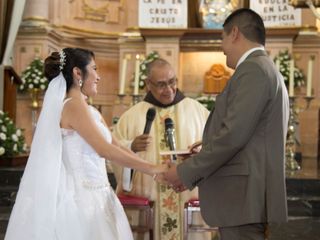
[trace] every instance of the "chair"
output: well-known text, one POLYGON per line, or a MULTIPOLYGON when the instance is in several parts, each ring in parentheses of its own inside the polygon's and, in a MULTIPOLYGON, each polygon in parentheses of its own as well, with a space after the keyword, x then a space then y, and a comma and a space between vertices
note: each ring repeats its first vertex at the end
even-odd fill
POLYGON ((144 223, 140 223, 140 220, 138 224, 139 225, 132 225, 132 223, 130 223, 131 228, 132 232, 143 233, 143 234, 147 232, 149 233, 149 240, 153 240, 154 220, 154 202, 149 200, 148 198, 137 196, 132 196, 123 194, 119 194, 118 197, 123 207, 127 214, 128 216, 128 210, 136 210, 140 213, 144 213, 145 217, 145 219, 144 223))
POLYGON ((192 199, 185 203, 184 210, 184 240, 188 240, 188 233, 191 232, 217 232, 219 228, 215 227, 211 227, 205 224, 203 225, 194 225, 193 222, 193 214, 197 213, 200 214, 200 203, 198 199, 192 199))

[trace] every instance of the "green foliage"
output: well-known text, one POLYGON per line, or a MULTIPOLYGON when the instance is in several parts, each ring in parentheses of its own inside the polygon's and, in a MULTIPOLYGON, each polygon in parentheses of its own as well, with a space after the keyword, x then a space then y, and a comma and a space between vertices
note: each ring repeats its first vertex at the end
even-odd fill
MULTIPOLYGON (((280 51, 278 55, 274 58, 274 62, 276 63, 278 59, 279 60, 280 66, 280 72, 283 76, 285 83, 288 89, 289 82, 290 70, 290 61, 292 58, 287 49, 283 51, 280 51)), ((303 74, 301 70, 295 66, 294 67, 294 87, 300 87, 304 85, 305 85, 304 75, 303 74)))
POLYGON ((207 96, 201 96, 196 98, 195 100, 197 100, 199 102, 210 111, 213 109, 214 109, 215 105, 215 99, 214 97, 210 95, 205 95, 207 96))
POLYGON ((0 110, 0 156, 13 156, 26 152, 27 148, 27 146, 25 143, 25 139, 23 133, 24 130, 17 128, 16 127, 13 122, 9 117, 8 114, 0 110))
POLYGON ((147 78, 147 65, 156 59, 158 59, 160 57, 158 53, 159 52, 153 51, 149 54, 148 54, 144 61, 143 60, 140 64, 139 71, 139 88, 142 89, 145 87, 145 81, 147 78))
POLYGON ((22 83, 19 87, 20 91, 24 92, 29 89, 37 88, 42 90, 46 90, 48 85, 48 81, 44 75, 43 71, 44 67, 44 62, 39 58, 35 58, 30 64, 22 73, 21 80, 22 78, 22 83))

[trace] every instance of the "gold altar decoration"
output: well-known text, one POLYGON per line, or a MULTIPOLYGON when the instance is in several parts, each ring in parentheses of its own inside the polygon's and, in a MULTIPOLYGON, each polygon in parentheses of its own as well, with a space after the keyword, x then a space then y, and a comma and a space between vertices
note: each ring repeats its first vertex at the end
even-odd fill
POLYGON ((320 0, 290 0, 289 3, 291 5, 296 8, 310 8, 310 9, 316 18, 320 19, 320 14, 317 10, 316 8, 320 7, 320 0))
POLYGON ((91 6, 85 1, 83 1, 83 8, 82 8, 85 13, 85 19, 96 21, 105 21, 106 16, 108 13, 108 6, 109 4, 107 3, 103 6, 101 6, 97 8, 95 8, 91 6))
POLYGON ((31 106, 34 110, 35 109, 39 108, 39 96, 41 92, 42 91, 38 88, 33 88, 28 90, 30 95, 31 101, 31 106))
POLYGON ((32 132, 34 133, 36 128, 38 116, 38 110, 40 106, 39 99, 40 94, 42 93, 41 89, 37 88, 31 88, 33 89, 28 89, 30 95, 31 101, 31 106, 30 104, 31 110, 31 116, 32 128, 32 132))
POLYGON ((314 99, 314 96, 306 96, 302 97, 306 103, 304 107, 298 107, 297 104, 297 96, 291 96, 289 97, 290 101, 290 113, 288 125, 288 128, 286 144, 286 172, 289 174, 293 173, 293 172, 301 169, 300 165, 298 163, 295 158, 296 149, 297 143, 296 138, 296 134, 297 128, 299 124, 299 120, 298 116, 299 112, 302 112, 308 109, 309 109, 311 101, 314 99))
POLYGON ((309 4, 313 4, 315 8, 316 7, 320 7, 320 0, 289 0, 289 4, 296 8, 308 8, 309 6, 309 4))
POLYGON ((299 170, 301 169, 295 158, 296 148, 296 130, 298 123, 298 110, 296 106, 295 105, 296 97, 292 96, 290 98, 290 113, 289 117, 288 128, 286 144, 286 170, 287 172, 299 170))
POLYGON ((99 22, 112 23, 119 23, 120 17, 120 11, 123 10, 123 0, 86 0, 78 1, 70 0, 69 3, 75 4, 72 6, 76 9, 77 15, 76 19, 81 19, 99 22))
POLYGON ((221 93, 224 88, 226 84, 230 77, 230 72, 226 70, 226 68, 221 64, 213 64, 210 69, 210 70, 205 73, 204 80, 204 93, 221 93))

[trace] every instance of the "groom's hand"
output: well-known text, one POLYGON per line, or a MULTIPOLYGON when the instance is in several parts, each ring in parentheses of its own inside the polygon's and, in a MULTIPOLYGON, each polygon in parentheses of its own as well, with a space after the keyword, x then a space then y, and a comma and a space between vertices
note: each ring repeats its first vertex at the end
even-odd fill
POLYGON ((163 173, 163 176, 165 180, 171 188, 172 187, 176 192, 180 192, 186 190, 186 188, 182 183, 178 175, 177 170, 177 165, 172 163, 170 163, 169 166, 168 171, 163 173))

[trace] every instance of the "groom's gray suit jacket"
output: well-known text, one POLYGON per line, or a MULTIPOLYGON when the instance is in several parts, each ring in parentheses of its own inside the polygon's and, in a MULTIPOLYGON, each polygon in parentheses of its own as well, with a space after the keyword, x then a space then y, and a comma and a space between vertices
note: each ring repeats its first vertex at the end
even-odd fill
POLYGON ((224 90, 216 99, 215 110, 210 114, 205 127, 203 137, 203 145, 200 153, 186 160, 177 167, 178 174, 184 184, 190 189, 198 185, 202 216, 209 225, 223 227, 254 223, 287 221, 287 212, 284 163, 285 159, 285 144, 289 111, 289 105, 287 91, 282 78, 272 61, 263 50, 257 50, 250 54, 237 68, 224 90))

